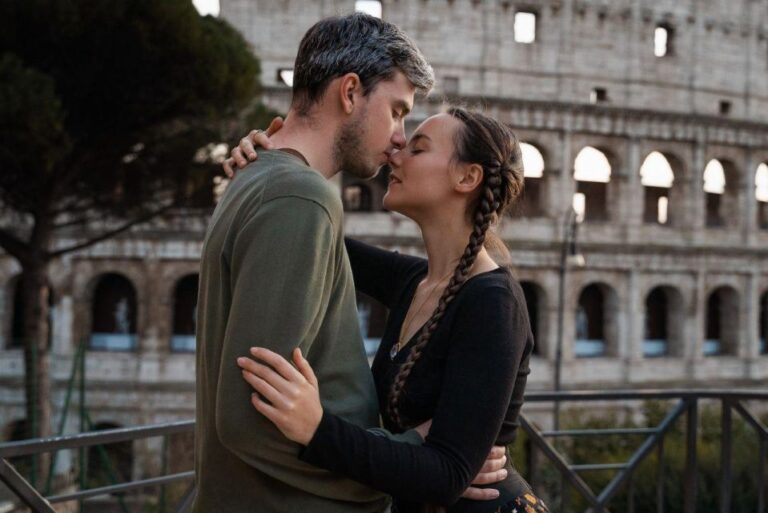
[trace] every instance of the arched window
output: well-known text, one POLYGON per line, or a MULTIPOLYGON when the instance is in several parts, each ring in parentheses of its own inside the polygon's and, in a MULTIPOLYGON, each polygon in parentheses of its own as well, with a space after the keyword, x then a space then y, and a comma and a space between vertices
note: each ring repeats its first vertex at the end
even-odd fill
POLYGON ((593 284, 584 288, 579 297, 576 318, 576 334, 575 355, 579 357, 602 356, 606 354, 606 344, 604 327, 605 323, 605 298, 600 286, 593 284))
POLYGON ((350 211, 357 211, 370 212, 372 209, 372 196, 370 188, 367 184, 355 183, 344 188, 343 195, 343 202, 345 210, 350 211))
POLYGON ((90 340, 90 348, 98 350, 119 351, 131 351, 137 349, 137 310, 136 293, 130 281, 120 274, 110 273, 100 278, 94 290, 92 309, 92 330, 90 340))
POLYGON ((704 172, 704 189, 706 196, 706 225, 712 227, 722 226, 724 223, 722 212, 722 195, 724 194, 726 185, 724 169, 720 161, 713 159, 707 165, 704 172))
POLYGON ((527 143, 520 143, 523 163, 524 175, 524 186, 522 195, 515 210, 523 217, 533 217, 542 215, 542 191, 544 171, 544 159, 539 149, 532 145, 527 143))
POLYGON ((179 280, 176 286, 174 296, 173 325, 173 331, 171 339, 171 351, 178 352, 194 352, 195 348, 196 319, 197 309, 198 277, 197 273, 185 277, 179 280))
POLYGON ((355 3, 355 10, 359 12, 363 12, 370 15, 375 17, 381 19, 382 15, 382 5, 381 1, 375 0, 357 0, 355 3))
POLYGON ((708 298, 707 303, 704 350, 705 356, 733 355, 737 354, 737 349, 739 334, 738 320, 739 316, 739 301, 737 292, 732 287, 724 286, 711 292, 708 298))
POLYGON ((661 153, 654 151, 648 155, 640 169, 641 181, 644 188, 645 201, 644 206, 644 222, 649 223, 667 224, 670 192, 674 179, 674 174, 668 160, 661 153))
POLYGON ((610 181, 611 175, 611 166, 605 154, 595 148, 588 146, 579 151, 574 163, 574 177, 576 181, 576 192, 573 199, 573 206, 577 213, 579 221, 604 221, 608 219, 608 190, 607 185, 610 181))
POLYGON ((544 342, 543 326, 541 314, 545 311, 544 298, 544 293, 540 286, 533 282, 529 281, 522 281, 520 283, 524 293, 531 328, 534 340, 534 344, 533 355, 541 355, 544 342))
MULTIPOLYGON (((21 277, 17 276, 12 282, 13 294, 13 306, 11 324, 11 337, 7 348, 23 348, 26 338, 26 329, 24 324, 25 306, 25 294, 21 282, 21 277)), ((48 290, 48 347, 51 347, 53 335, 53 325, 52 321, 55 314, 55 302, 53 290, 49 285, 48 290)))
POLYGON ((384 333, 388 312, 385 306, 367 295, 357 292, 357 304, 359 325, 365 347, 366 353, 370 358, 374 356, 379 346, 384 333))
POLYGON ((645 307, 645 330, 643 344, 643 357, 654 357, 670 355, 679 356, 683 354, 683 334, 682 329, 684 318, 682 295, 675 289, 668 286, 660 286, 651 290, 646 298, 645 307))
MULTIPOLYGON (((123 441, 97 446, 93 446, 88 449, 87 472, 89 483, 92 487, 124 483, 132 480, 133 460, 132 441, 123 441)), ((98 423, 91 429, 95 431, 120 428, 120 425, 112 423, 98 423)))
POLYGON ((759 350, 760 354, 768 354, 768 290, 762 296, 760 300, 759 327, 759 350))
POLYGON ((756 189, 755 193, 757 202, 757 213, 758 219, 757 223, 759 228, 764 229, 768 229, 768 164, 762 162, 758 167, 756 171, 755 181, 756 189))

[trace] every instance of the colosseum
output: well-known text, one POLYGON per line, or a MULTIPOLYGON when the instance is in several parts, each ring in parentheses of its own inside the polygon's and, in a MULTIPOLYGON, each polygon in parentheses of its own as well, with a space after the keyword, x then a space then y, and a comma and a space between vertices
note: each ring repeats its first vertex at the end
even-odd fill
MULTIPOLYGON (((764 387, 768 372, 768 3, 755 0, 391 0, 381 2, 344 0, 221 0, 220 16, 242 32, 261 60, 265 102, 284 113, 289 105, 293 60, 302 33, 318 19, 359 8, 375 12, 409 32, 433 65, 439 82, 430 97, 418 100, 409 127, 456 102, 480 108, 513 127, 524 145, 526 192, 515 213, 497 228, 511 251, 517 276, 524 286, 537 343, 529 390, 552 390, 560 349, 564 389, 713 386, 764 387)), ((194 417, 194 318, 198 262, 209 210, 182 212, 58 261, 51 272, 55 402, 60 411, 78 345, 86 344, 87 404, 98 427, 146 424, 194 417)), ((347 234, 382 246, 421 255, 420 233, 411 221, 381 208, 386 176, 365 183, 341 177, 336 182, 345 205, 347 234)), ((0 255, 0 416, 8 439, 23 420, 22 358, 18 340, 22 335, 15 286, 19 267, 10 257, 0 255)), ((387 312, 362 295, 359 299, 360 322, 369 352, 374 350, 387 312)), ((155 440, 136 445, 129 464, 136 478, 160 466, 155 440)), ((78 429, 73 415, 68 428, 78 429)))

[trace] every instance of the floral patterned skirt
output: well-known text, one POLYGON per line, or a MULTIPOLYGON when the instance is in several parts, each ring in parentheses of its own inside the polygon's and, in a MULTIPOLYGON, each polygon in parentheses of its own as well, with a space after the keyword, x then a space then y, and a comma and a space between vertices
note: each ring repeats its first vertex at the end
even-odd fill
POLYGON ((532 494, 527 493, 517 497, 503 506, 500 506, 496 511, 496 513, 550 513, 549 510, 543 501, 532 494))

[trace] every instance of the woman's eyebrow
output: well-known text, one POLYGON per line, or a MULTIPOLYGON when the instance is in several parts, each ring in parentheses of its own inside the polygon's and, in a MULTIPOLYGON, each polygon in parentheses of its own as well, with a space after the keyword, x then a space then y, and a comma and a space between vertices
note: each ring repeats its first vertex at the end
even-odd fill
POLYGON ((423 139, 429 141, 431 141, 431 137, 430 139, 426 134, 419 133, 413 135, 410 141, 410 144, 414 144, 420 140, 423 139))

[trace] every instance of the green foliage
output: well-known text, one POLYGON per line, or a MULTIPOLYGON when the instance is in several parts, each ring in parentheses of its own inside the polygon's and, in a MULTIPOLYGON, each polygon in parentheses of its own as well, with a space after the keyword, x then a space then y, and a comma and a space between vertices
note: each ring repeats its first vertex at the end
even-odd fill
MULTIPOLYGON (((624 486, 608 505, 612 513, 653 513, 657 512, 656 497, 659 472, 663 468, 662 480, 665 500, 665 511, 669 513, 683 513, 686 456, 685 419, 683 415, 672 427, 664 439, 663 467, 659 466, 658 452, 654 449, 639 466, 633 476, 634 510, 629 509, 628 485, 624 486)), ((697 454, 698 462, 698 486, 697 511, 718 511, 721 488, 721 410, 718 405, 700 406, 697 454)), ((732 434, 733 451, 732 468, 733 476, 732 511, 757 511, 757 473, 759 449, 759 440, 753 429, 734 412, 732 434)), ((557 448, 571 464, 626 463, 643 442, 646 436, 606 435, 595 437, 581 437, 557 444, 557 448)), ((563 429, 657 427, 673 406, 672 402, 650 401, 642 406, 642 421, 633 420, 623 412, 608 411, 599 414, 570 409, 563 417, 563 429)), ((560 475, 539 453, 539 467, 533 481, 535 492, 557 509, 560 503, 560 475)), ((579 474, 597 495, 615 475, 617 471, 592 471, 579 474)), ((526 456, 527 438, 523 434, 511 448, 515 467, 524 475, 530 479, 526 456)), ((587 504, 574 489, 568 487, 570 511, 581 512, 587 510, 587 504)), ((765 426, 768 415, 761 420, 765 426)))
POLYGON ((201 183, 210 189, 212 176, 219 168, 211 162, 193 162, 196 150, 208 143, 223 140, 244 129, 239 122, 258 96, 260 65, 240 34, 224 21, 211 17, 200 17, 190 0, 7 0, 3 6, 4 14, 0 21, 0 50, 3 81, 0 98, 0 151, 4 164, 0 193, 5 206, 24 213, 100 211, 130 217, 189 194, 187 183, 201 183))

